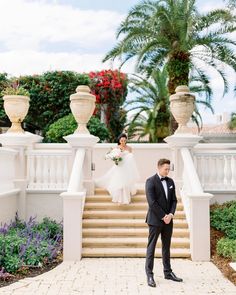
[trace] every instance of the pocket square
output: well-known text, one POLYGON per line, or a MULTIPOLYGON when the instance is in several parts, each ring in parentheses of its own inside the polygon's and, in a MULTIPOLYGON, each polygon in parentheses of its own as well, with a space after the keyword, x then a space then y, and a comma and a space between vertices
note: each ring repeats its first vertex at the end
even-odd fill
POLYGON ((174 186, 170 186, 169 189, 172 189, 173 187, 174 186))

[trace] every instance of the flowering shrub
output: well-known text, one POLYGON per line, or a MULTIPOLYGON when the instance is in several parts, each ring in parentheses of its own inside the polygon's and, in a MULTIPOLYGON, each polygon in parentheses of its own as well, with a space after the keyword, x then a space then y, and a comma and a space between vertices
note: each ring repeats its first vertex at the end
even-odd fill
POLYGON ((41 223, 37 223, 34 218, 31 217, 27 223, 20 220, 16 214, 15 220, 8 225, 4 224, 0 229, 0 271, 1 277, 4 277, 5 272, 14 273, 25 267, 40 267, 44 264, 51 261, 61 253, 62 249, 62 224, 59 224, 45 217, 41 223))
POLYGON ((127 75, 117 70, 104 70, 99 72, 90 72, 89 76, 91 80, 91 88, 92 92, 96 97, 96 105, 95 114, 99 116, 101 112, 102 107, 105 103, 107 106, 105 111, 106 123, 111 135, 111 141, 116 141, 117 136, 124 130, 124 124, 126 120, 126 113, 121 107, 125 100, 127 93, 127 88, 128 80, 127 75))
POLYGON ((116 70, 112 71, 113 70, 102 70, 104 71, 96 72, 91 72, 90 71, 89 76, 91 80, 91 86, 93 94, 95 94, 96 98, 96 102, 97 104, 106 103, 110 103, 115 102, 119 104, 122 104, 127 94, 127 75, 116 70))

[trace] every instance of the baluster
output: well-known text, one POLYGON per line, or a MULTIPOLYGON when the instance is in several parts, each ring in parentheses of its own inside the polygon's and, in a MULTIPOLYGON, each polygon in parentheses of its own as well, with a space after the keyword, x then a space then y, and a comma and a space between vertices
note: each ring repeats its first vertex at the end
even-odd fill
POLYGON ((36 173, 35 168, 36 168, 34 164, 35 164, 35 156, 29 154, 28 157, 28 187, 29 189, 33 189, 35 186, 35 171, 36 173))
POLYGON ((195 163, 196 163, 195 165, 197 172, 198 175, 201 183, 203 186, 203 173, 202 160, 202 156, 197 155, 195 158, 195 163))
POLYGON ((68 184, 69 177, 68 164, 69 157, 68 156, 64 156, 63 171, 63 188, 66 189, 68 184))
POLYGON ((236 156, 232 155, 231 158, 231 166, 232 176, 231 183, 233 188, 235 188, 236 186, 236 156))
POLYGON ((49 169, 48 164, 48 159, 49 157, 44 155, 42 158, 43 168, 42 167, 43 175, 43 182, 42 187, 45 189, 49 188, 49 174, 48 167, 49 169))
POLYGON ((213 155, 210 160, 210 161, 209 165, 210 163, 209 170, 211 171, 210 176, 210 184, 211 188, 215 189, 216 187, 216 179, 217 175, 216 170, 217 166, 216 168, 216 157, 217 156, 213 155))
POLYGON ((216 188, 221 188, 222 186, 222 179, 223 175, 222 170, 222 161, 220 155, 217 155, 216 158, 216 188))
POLYGON ((204 179, 204 189, 208 189, 209 187, 209 180, 210 176, 209 169, 209 156, 207 155, 205 156, 204 157, 204 167, 203 165, 204 169, 203 171, 204 179))
POLYGON ((204 160, 204 156, 198 156, 199 167, 199 171, 200 181, 202 185, 203 188, 204 186, 204 181, 205 183, 204 174, 204 162, 205 164, 204 160))
POLYGON ((42 188, 42 157, 40 155, 36 155, 36 175, 35 188, 40 189, 42 188))
POLYGON ((51 157, 50 155, 49 163, 50 161, 49 168, 49 176, 50 188, 54 189, 55 187, 56 189, 56 166, 57 168, 56 163, 56 158, 53 154, 51 157))
POLYGON ((230 159, 230 156, 226 156, 228 155, 224 156, 224 184, 226 188, 230 188, 228 187, 231 186, 231 172, 230 161, 229 163, 230 159))
POLYGON ((227 181, 227 186, 228 188, 232 188, 232 182, 231 184, 232 177, 231 162, 231 157, 232 157, 231 155, 227 155, 226 157, 227 161, 227 168, 228 166, 227 171, 227 175, 226 173, 227 181))
POLYGON ((62 187, 62 174, 63 176, 62 169, 62 157, 60 156, 56 156, 56 161, 57 165, 55 166, 57 166, 56 171, 56 187, 59 189, 63 188, 62 187))

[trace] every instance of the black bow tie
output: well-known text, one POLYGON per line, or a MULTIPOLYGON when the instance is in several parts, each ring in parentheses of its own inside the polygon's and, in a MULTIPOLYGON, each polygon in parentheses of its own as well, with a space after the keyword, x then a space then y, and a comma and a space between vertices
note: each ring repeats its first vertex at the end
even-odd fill
POLYGON ((165 180, 166 182, 168 178, 169 177, 161 177, 160 180, 163 181, 165 180))

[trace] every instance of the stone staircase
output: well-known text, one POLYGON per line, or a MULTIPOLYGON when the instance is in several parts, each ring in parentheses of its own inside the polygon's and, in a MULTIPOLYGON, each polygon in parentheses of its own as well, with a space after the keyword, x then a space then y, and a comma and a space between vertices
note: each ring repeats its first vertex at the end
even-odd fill
MULTIPOLYGON (((111 198, 105 190, 100 189, 96 189, 94 196, 87 196, 86 199, 83 217, 83 248, 82 257, 145 257, 146 253, 146 249, 148 232, 148 227, 145 222, 145 218, 147 210, 147 203, 144 190, 138 190, 137 194, 132 197, 132 203, 128 205, 119 205, 111 202, 111 198)), ((177 209, 175 215, 173 237, 172 235, 171 257, 181 257, 183 258, 190 257, 190 251, 189 232, 181 200, 178 200, 177 209)), ((157 257, 161 257, 161 243, 159 237, 155 255, 157 257)))

